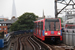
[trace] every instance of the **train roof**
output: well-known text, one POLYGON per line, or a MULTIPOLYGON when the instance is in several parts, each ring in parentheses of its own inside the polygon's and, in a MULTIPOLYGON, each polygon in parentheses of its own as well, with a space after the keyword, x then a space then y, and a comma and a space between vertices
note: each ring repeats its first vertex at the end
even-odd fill
POLYGON ((60 19, 58 18, 46 18, 42 19, 34 21, 34 22, 41 21, 45 19, 60 19))
POLYGON ((34 21, 35 22, 44 20, 45 19, 42 19, 34 21))

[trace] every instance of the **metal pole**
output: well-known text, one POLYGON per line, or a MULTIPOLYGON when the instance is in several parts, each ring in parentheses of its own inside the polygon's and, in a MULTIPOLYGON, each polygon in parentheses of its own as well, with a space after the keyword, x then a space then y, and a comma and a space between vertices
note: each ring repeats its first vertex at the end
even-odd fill
POLYGON ((55 18, 57 18, 57 0, 55 0, 55 18))

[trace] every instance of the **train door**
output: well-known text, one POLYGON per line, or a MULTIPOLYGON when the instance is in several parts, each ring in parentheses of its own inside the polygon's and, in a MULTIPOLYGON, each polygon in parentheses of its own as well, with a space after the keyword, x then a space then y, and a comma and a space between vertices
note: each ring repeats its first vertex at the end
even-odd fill
POLYGON ((37 22, 36 24, 36 36, 37 34, 37 22))
POLYGON ((43 22, 41 22, 41 35, 42 37, 43 26, 43 22))
POLYGON ((38 34, 40 37, 40 34, 41 22, 38 22, 38 34))
POLYGON ((37 23, 37 36, 38 34, 38 21, 37 23))
POLYGON ((39 25, 39 35, 42 36, 43 26, 43 22, 40 22, 39 25))
POLYGON ((41 22, 39 22, 39 34, 41 37, 41 22))

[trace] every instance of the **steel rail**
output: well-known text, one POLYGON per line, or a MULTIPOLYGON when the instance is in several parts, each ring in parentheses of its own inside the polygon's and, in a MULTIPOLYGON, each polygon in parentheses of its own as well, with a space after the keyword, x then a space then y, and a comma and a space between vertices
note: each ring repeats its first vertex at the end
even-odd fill
POLYGON ((52 50, 52 48, 43 42, 39 40, 35 37, 35 38, 47 47, 50 49, 48 50, 52 50))
POLYGON ((20 39, 22 38, 21 36, 19 40, 20 46, 20 50, 22 50, 22 44, 20 39))
POLYGON ((41 45, 35 41, 35 40, 30 37, 39 47, 41 50, 41 45))
MULTIPOLYGON (((35 46, 33 45, 29 39, 28 40, 28 41, 33 48, 33 50, 35 50, 35 46)), ((29 38, 29 37, 28 36, 28 38, 29 38)))

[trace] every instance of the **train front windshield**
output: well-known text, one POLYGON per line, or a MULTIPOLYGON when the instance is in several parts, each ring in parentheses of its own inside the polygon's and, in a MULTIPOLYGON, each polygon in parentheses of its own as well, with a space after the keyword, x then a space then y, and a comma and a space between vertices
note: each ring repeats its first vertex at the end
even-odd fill
POLYGON ((46 19, 45 22, 45 31, 59 31, 60 29, 60 24, 59 19, 46 19))

